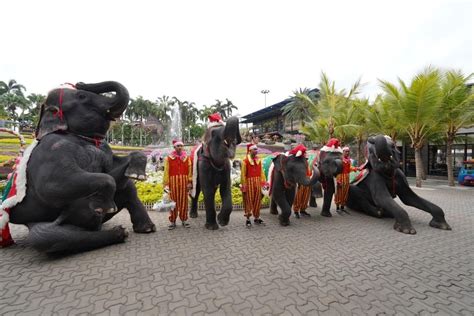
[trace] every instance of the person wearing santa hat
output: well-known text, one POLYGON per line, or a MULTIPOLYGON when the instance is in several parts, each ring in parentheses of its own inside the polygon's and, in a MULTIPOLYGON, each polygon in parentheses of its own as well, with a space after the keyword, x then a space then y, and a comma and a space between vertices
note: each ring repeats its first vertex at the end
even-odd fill
POLYGON ((184 227, 188 228, 191 224, 187 223, 188 215, 188 192, 192 185, 192 169, 191 160, 183 149, 184 143, 178 140, 173 140, 174 151, 169 154, 165 159, 164 164, 164 170, 163 183, 164 191, 169 193, 171 200, 175 201, 176 205, 174 209, 170 210, 169 218, 170 224, 168 228, 172 230, 176 228, 176 220, 178 216, 184 227))
POLYGON ((208 117, 209 122, 208 124, 208 128, 216 127, 225 125, 225 123, 222 119, 221 115, 220 114, 216 112, 217 113, 210 114, 208 117))
POLYGON ((255 224, 259 225, 263 223, 263 221, 260 217, 261 199, 261 195, 262 187, 267 185, 262 162, 257 156, 258 148, 256 144, 250 143, 247 146, 247 156, 243 159, 241 167, 241 190, 243 195, 246 221, 246 226, 251 227, 250 217, 253 215, 255 224))
POLYGON ((349 176, 351 171, 359 170, 357 168, 352 166, 350 156, 350 148, 346 146, 341 150, 343 151, 342 164, 342 172, 336 176, 336 182, 337 184, 335 198, 336 207, 336 211, 340 214, 343 212, 348 212, 344 208, 346 204, 348 198, 348 194, 350 185, 349 176))

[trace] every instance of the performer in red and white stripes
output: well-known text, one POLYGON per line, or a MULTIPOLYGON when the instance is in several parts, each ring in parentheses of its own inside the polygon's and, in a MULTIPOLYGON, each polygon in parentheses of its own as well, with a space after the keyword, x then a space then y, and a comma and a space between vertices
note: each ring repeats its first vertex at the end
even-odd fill
POLYGON ((176 202, 175 208, 170 211, 169 218, 170 223, 169 228, 171 230, 176 228, 176 220, 178 216, 184 227, 188 227, 191 225, 187 223, 188 215, 188 192, 192 185, 192 169, 191 160, 183 149, 183 143, 178 140, 173 140, 173 146, 175 150, 171 154, 165 158, 164 166, 163 186, 165 191, 169 191, 170 199, 176 202))
POLYGON ((358 169, 352 166, 350 157, 349 156, 350 152, 350 148, 346 146, 343 149, 342 168, 342 172, 336 176, 337 187, 335 197, 336 211, 340 213, 341 211, 346 212, 344 208, 348 198, 349 189, 350 185, 350 172, 358 170, 358 169))

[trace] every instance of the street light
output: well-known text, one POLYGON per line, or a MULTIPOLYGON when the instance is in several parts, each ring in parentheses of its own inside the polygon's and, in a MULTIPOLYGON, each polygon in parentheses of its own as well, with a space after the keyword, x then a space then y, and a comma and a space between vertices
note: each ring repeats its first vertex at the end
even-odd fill
POLYGON ((266 89, 260 91, 262 92, 260 93, 264 94, 265 100, 265 108, 266 106, 266 97, 267 95, 270 91, 266 89))

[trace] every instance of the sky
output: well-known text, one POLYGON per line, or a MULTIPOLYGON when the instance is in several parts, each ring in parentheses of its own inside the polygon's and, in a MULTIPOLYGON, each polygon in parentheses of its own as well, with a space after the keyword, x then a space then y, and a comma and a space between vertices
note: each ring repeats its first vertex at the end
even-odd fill
POLYGON ((244 115, 265 107, 265 96, 261 90, 269 90, 266 99, 267 106, 287 98, 297 89, 318 87, 322 70, 335 82, 337 89, 349 89, 359 77, 365 84, 360 95, 372 98, 381 91, 377 79, 395 81, 399 78, 407 81, 428 65, 462 70, 466 74, 473 73, 473 2, 465 0, 337 1, 310 1, 246 0, 234 1, 188 0, 158 1, 130 0, 58 1, 17 0, 1 2, 0 25, 2 30, 0 52, 0 81, 13 79, 27 87, 27 93, 44 93, 64 82, 97 82, 109 80, 119 81, 128 88, 131 97, 141 96, 152 101, 164 95, 193 102, 200 107, 228 98, 239 108, 237 114, 244 115))

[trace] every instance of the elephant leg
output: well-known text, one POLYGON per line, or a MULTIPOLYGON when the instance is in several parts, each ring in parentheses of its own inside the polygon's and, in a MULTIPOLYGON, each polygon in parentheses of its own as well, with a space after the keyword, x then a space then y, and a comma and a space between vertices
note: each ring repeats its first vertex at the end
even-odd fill
POLYGON ((368 182, 368 186, 373 200, 376 206, 381 208, 385 211, 393 214, 395 220, 394 229, 400 232, 407 234, 416 234, 416 230, 412 226, 411 222, 407 213, 400 205, 393 200, 392 196, 389 191, 385 182, 385 179, 380 176, 375 172, 370 175, 370 178, 368 182))
POLYGON ((197 213, 198 205, 199 195, 201 191, 199 182, 199 178, 197 181, 196 188, 196 190, 195 197, 192 198, 191 203, 191 207, 190 214, 189 214, 191 218, 197 218, 198 216, 198 211, 197 213))
POLYGON ((430 222, 429 225, 433 227, 445 230, 451 230, 450 225, 446 222, 444 213, 442 209, 438 206, 422 198, 415 193, 409 186, 404 175, 399 170, 396 175, 397 179, 397 183, 396 192, 402 202, 407 205, 420 209, 431 214, 433 218, 430 222))
POLYGON ((204 186, 203 185, 202 189, 204 197, 204 201, 206 212, 206 222, 205 227, 210 230, 215 230, 219 228, 219 227, 216 221, 215 199, 216 188, 215 187, 211 188, 204 186))
POLYGON ((230 215, 232 211, 233 207, 232 206, 232 200, 230 186, 230 178, 229 178, 227 183, 223 183, 221 184, 219 189, 221 197, 222 203, 221 209, 217 217, 218 222, 221 226, 225 226, 228 225, 230 219, 230 215))
POLYGON ((362 212, 374 217, 381 218, 383 215, 383 210, 373 205, 367 198, 363 190, 359 187, 354 185, 350 185, 349 189, 349 193, 347 203, 347 207, 356 211, 362 212))
POLYGON ((311 195, 309 205, 311 207, 315 207, 316 209, 317 205, 316 197, 312 196, 311 195))
POLYGON ((113 156, 113 165, 112 170, 106 173, 115 179, 118 190, 127 186, 127 182, 129 178, 139 180, 146 180, 146 157, 143 153, 133 152, 129 156, 123 157, 113 156))
POLYGON ((322 208, 321 215, 327 217, 331 217, 332 215, 330 211, 330 209, 332 202, 333 196, 335 191, 334 178, 330 177, 332 178, 326 178, 326 187, 324 191, 323 198, 323 204, 322 208))
POLYGON ((25 243, 32 246, 39 251, 45 252, 49 254, 61 254, 74 253, 91 250, 118 243, 124 242, 128 235, 125 229, 121 226, 117 226, 110 230, 104 231, 88 231, 82 228, 72 225, 61 225, 57 221, 52 223, 30 223, 28 226, 30 231, 25 243))
POLYGON ((272 195, 270 205, 270 214, 277 215, 278 215, 278 213, 277 204, 275 198, 274 199, 272 195))
MULTIPOLYGON (((114 198, 119 210, 126 208, 130 214, 131 220, 133 224, 133 228, 134 232, 139 233, 150 233, 156 231, 156 227, 150 218, 144 206, 138 197, 137 193, 136 188, 132 180, 128 179, 126 186, 122 189, 117 191, 114 198)), ((119 212, 112 214, 107 214, 105 218, 104 217, 104 222, 108 220, 113 216, 119 212)))
POLYGON ((278 218, 279 218, 279 221, 282 226, 287 226, 290 224, 291 206, 291 205, 287 199, 287 195, 284 191, 282 192, 276 192, 274 193, 274 197, 276 201, 276 204, 280 207, 281 211, 281 213, 278 218))

